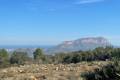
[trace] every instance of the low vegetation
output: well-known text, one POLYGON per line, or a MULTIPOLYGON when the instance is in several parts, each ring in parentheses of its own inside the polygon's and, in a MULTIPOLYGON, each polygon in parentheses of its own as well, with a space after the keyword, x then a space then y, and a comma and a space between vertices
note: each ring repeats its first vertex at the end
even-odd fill
POLYGON ((0 52, 0 69, 1 67, 0 74, 0 80, 109 80, 119 80, 120 78, 120 48, 107 47, 103 48, 104 47, 100 47, 93 50, 85 51, 80 51, 68 53, 61 53, 53 55, 48 55, 43 53, 42 49, 37 48, 33 54, 33 58, 30 58, 26 52, 19 52, 15 51, 12 55, 8 55, 10 54, 4 49, 1 49, 0 52))
POLYGON ((98 69, 94 69, 96 70, 93 72, 89 72, 91 71, 83 73, 81 75, 82 78, 83 76, 84 80, 120 80, 120 62, 115 62, 110 64, 109 64, 105 66, 98 69))

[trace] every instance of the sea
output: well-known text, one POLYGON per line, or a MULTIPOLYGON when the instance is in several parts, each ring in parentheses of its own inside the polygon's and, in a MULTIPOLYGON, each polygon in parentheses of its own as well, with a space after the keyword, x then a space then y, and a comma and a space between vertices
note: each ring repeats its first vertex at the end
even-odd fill
POLYGON ((50 48, 54 46, 52 45, 0 45, 0 48, 3 49, 3 48, 6 49, 10 49, 13 48, 11 49, 15 48, 13 49, 24 48, 50 48))

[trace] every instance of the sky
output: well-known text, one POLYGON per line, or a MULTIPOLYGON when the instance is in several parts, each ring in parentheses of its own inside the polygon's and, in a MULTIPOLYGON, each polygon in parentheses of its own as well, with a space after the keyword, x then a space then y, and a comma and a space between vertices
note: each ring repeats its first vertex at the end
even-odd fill
POLYGON ((111 43, 115 45, 120 45, 120 0, 0 0, 0 45, 55 45, 61 43, 62 41, 78 39, 84 37, 104 37, 110 40, 111 43))

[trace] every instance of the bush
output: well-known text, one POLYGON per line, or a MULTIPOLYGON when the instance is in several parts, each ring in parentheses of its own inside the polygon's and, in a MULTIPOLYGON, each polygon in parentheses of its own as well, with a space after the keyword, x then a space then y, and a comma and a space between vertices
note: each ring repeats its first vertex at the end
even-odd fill
POLYGON ((13 64, 19 64, 17 65, 25 64, 25 63, 29 58, 27 53, 25 52, 13 52, 12 56, 11 54, 10 63, 13 64))
POLYGON ((81 77, 82 77, 86 80, 120 80, 120 75, 119 77, 120 73, 120 65, 118 66, 119 63, 118 62, 116 66, 116 62, 113 64, 108 64, 108 65, 103 67, 100 69, 96 69, 95 72, 86 72, 82 74, 81 73, 81 77))

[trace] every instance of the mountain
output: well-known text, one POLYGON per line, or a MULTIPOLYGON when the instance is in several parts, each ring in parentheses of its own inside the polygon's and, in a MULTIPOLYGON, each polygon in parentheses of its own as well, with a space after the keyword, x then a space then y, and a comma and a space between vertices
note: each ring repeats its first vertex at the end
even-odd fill
POLYGON ((89 37, 85 38, 81 38, 76 40, 69 41, 65 41, 60 44, 56 46, 2 46, 3 49, 3 47, 11 54, 15 51, 22 52, 26 52, 30 54, 27 54, 31 57, 33 56, 33 52, 34 52, 36 48, 42 48, 46 54, 51 54, 63 52, 67 52, 78 51, 83 50, 81 51, 91 50, 97 47, 102 47, 111 46, 111 44, 106 38, 102 37, 89 37))
POLYGON ((69 52, 83 50, 81 51, 96 49, 94 48, 101 47, 111 46, 111 44, 106 38, 102 37, 88 37, 86 38, 82 38, 75 40, 70 41, 66 41, 54 47, 48 49, 44 52, 51 54, 54 53, 65 52, 69 52))

